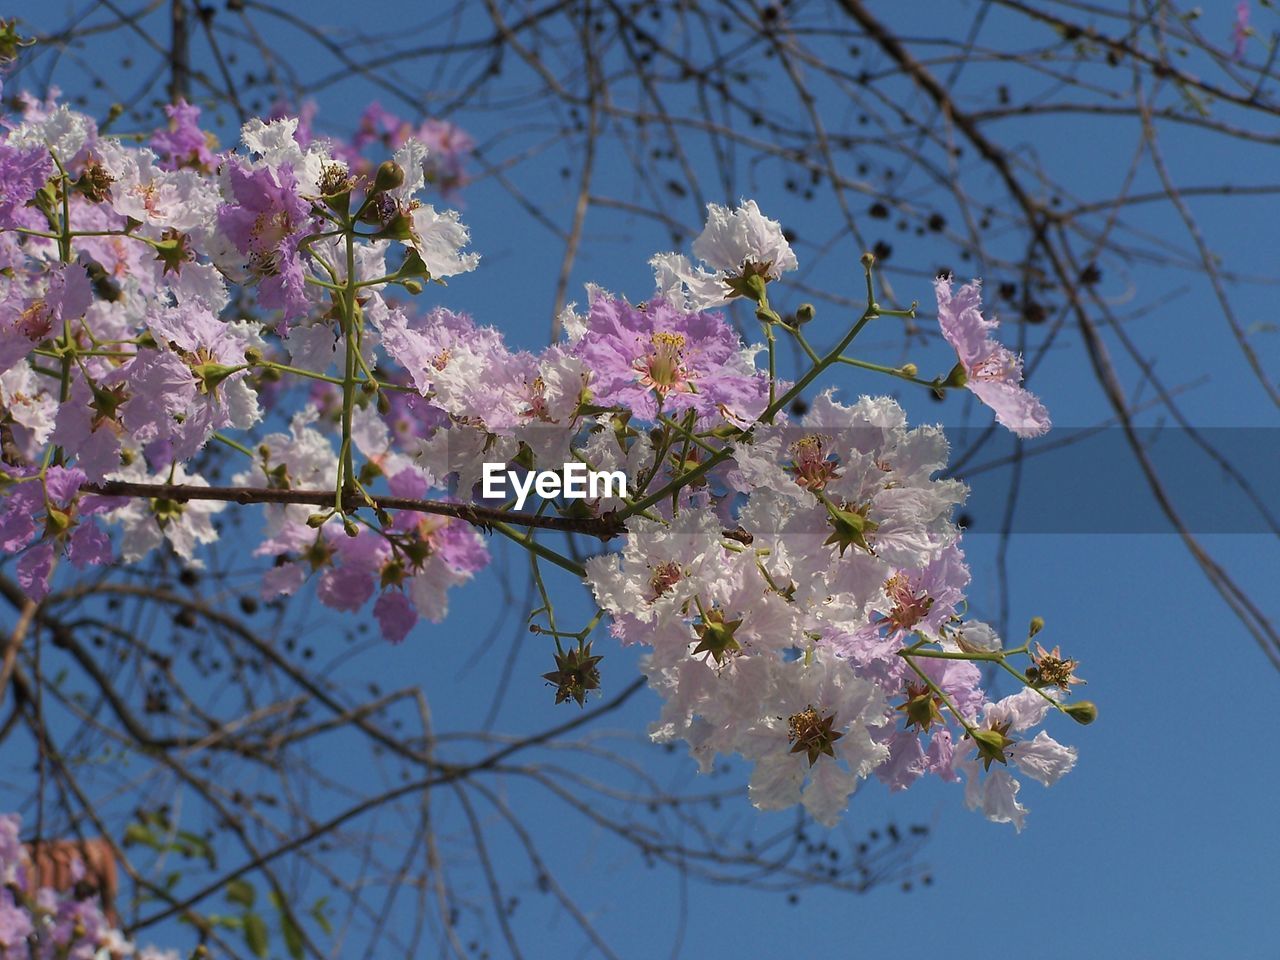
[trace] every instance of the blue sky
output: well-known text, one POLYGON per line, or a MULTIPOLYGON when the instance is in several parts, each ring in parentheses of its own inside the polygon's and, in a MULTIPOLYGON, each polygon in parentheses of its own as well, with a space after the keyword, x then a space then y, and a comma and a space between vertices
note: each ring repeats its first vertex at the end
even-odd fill
MULTIPOLYGON (((783 896, 695 884, 684 892, 669 869, 646 870, 634 853, 602 839, 561 860, 605 936, 627 957, 687 957, 866 956, 937 951, 957 960, 1025 950, 1047 957, 1275 957, 1275 897, 1280 888, 1280 832, 1273 821, 1280 771, 1274 746, 1276 673, 1173 535, 1108 533, 1106 523, 1085 517, 1080 534, 1016 534, 1006 556, 1012 625, 1043 615, 1049 640, 1078 657, 1101 719, 1084 729, 1062 718, 1053 735, 1080 748, 1079 767, 1050 791, 1025 783, 1022 798, 1033 811, 1021 836, 964 809, 960 789, 928 782, 892 798, 876 783, 856 795, 845 829, 855 834, 889 821, 929 823, 933 834, 921 852, 934 881, 905 893, 889 885, 859 897, 812 890, 791 906, 783 896), (688 912, 682 941, 674 934, 684 896, 688 912)), ((1110 269, 1103 282, 1121 309, 1176 293, 1170 303, 1126 327, 1150 349, 1167 384, 1206 380, 1181 398, 1195 425, 1276 427, 1276 414, 1245 369, 1204 279, 1136 261, 1110 269)), ((500 184, 481 178, 465 192, 465 217, 484 262, 476 275, 456 279, 444 296, 528 348, 546 341, 560 253, 500 184)), ((375 648, 343 668, 353 682, 369 678, 422 684, 441 730, 473 730, 488 712, 492 684, 484 668, 468 667, 471 639, 495 620, 496 571, 455 595, 451 619, 436 629, 421 625, 402 648, 375 648)), ((1114 193, 1137 145, 1133 128, 1058 119, 1010 122, 1002 136, 1043 158, 1085 199, 1114 193)), ((1237 303, 1246 322, 1274 322, 1276 200, 1265 198, 1193 200, 1210 241, 1234 269, 1261 280, 1241 289, 1237 303)), ((615 217, 589 222, 589 241, 574 267, 573 297, 588 279, 640 299, 651 291, 647 257, 671 242, 651 224, 615 217)), ((834 287, 845 270, 849 295, 857 297, 856 246, 847 239, 819 258, 814 247, 841 231, 829 207, 800 204, 764 172, 742 174, 743 190, 799 234, 798 253, 819 264, 812 279, 834 287)), ((1034 384, 1062 428, 1088 427, 1111 412, 1087 370, 1077 333, 1068 325, 1035 374, 1034 384)), ((519 645, 514 681, 495 728, 518 735, 563 718, 536 677, 550 659, 520 627, 521 610, 503 608, 508 618, 493 655, 519 645)), ((1275 156, 1256 147, 1224 158, 1203 134, 1170 129, 1162 144, 1183 183, 1264 182, 1275 156)), ((1277 539, 1260 534, 1204 537, 1269 615, 1277 617, 1277 539)), ((974 615, 995 619, 999 538, 987 532, 997 518, 981 516, 964 544, 974 573, 970 599, 974 615)), ((902 298, 929 300, 928 274, 948 255, 934 240, 895 239, 894 263, 919 270, 892 278, 902 298)), ((553 150, 518 173, 544 210, 562 225, 571 217, 575 185, 560 179, 553 150)), ((871 331, 864 343, 869 358, 944 372, 952 362, 938 342, 922 344, 903 357, 898 330, 871 331)), ((535 912, 517 922, 527 957, 563 956, 571 924, 553 911, 535 912)), ((319 95, 319 124, 340 131, 371 96, 367 83, 336 84, 319 95)), ((954 397, 946 406, 895 389, 914 420, 985 425, 984 415, 954 397)), ((495 162, 519 143, 497 113, 461 111, 452 117, 488 145, 495 162)), ((901 25, 916 34, 963 29, 978 5, 930 2, 927 22, 901 25)), ((635 737, 656 714, 657 700, 645 692, 608 720, 607 727, 635 737)), ((78 4, 18 2, 8 8, 38 30, 59 27, 78 4)), ((1179 225, 1168 210, 1153 205, 1131 212, 1134 228, 1173 238, 1179 225)), ((532 876, 518 852, 506 846, 494 854, 513 888, 534 898, 532 876)), ((609 648, 605 681, 618 689, 633 676, 634 654, 609 648)), ((636 747, 637 754, 673 776, 692 776, 693 763, 636 747)), ((101 57, 145 56, 137 39, 115 34, 101 57)), ((560 815, 546 801, 514 790, 531 820, 560 815)), ((276 47, 302 62, 315 48, 280 30, 276 47)), ((317 21, 342 22, 349 4, 309 3, 317 21)), ((849 392, 890 390, 885 381, 847 376, 841 384, 849 392)), ((824 307, 813 339, 832 339, 842 319, 824 307)), ((341 628, 312 611, 319 647, 341 628)), ((1280 355, 1274 334, 1257 345, 1272 372, 1280 355)), ((708 183, 714 182, 714 159, 705 151, 691 156, 708 183)), ((998 189, 969 161, 961 169, 997 198, 998 189)), ((726 803, 726 817, 753 818, 745 798, 726 803)), ((1144 494, 1127 480, 1116 484, 1118 505, 1144 494)), ((994 80, 977 66, 957 82, 980 87, 994 80)), ((1232 4, 1213 0, 1202 5, 1225 24, 1232 4)), ((1100 474, 1132 468, 1103 461, 1086 465, 1100 474)), ((585 608, 570 599, 559 615, 573 621, 585 608)), ((782 828, 787 821, 774 814, 756 829, 782 828)), ((696 227, 696 210, 684 210, 684 223, 696 227)), ((1134 371, 1114 346, 1123 375, 1134 371)))

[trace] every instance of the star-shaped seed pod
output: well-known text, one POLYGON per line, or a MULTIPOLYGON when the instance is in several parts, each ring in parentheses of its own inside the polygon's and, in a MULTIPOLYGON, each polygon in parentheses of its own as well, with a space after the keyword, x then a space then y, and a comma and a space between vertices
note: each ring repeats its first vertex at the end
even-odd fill
POLYGON ((878 527, 877 523, 868 519, 867 515, 870 509, 870 503, 853 509, 828 506, 829 521, 833 531, 823 545, 837 545, 842 557, 849 546, 855 546, 874 556, 874 551, 867 538, 873 535, 878 527))
POLYGON ((907 700, 895 708, 906 715, 906 729, 916 726, 922 732, 927 732, 932 724, 944 722, 938 706, 943 702, 926 684, 909 683, 907 689, 907 700))
POLYGON ((693 628, 700 641, 693 651, 695 656, 707 652, 713 657, 717 664, 721 664, 733 653, 741 650, 741 646, 734 636, 735 631, 744 621, 740 619, 725 621, 723 610, 713 609, 702 616, 702 622, 693 628))
POLYGON ((991 728, 974 730, 971 734, 984 765, 984 770, 989 770, 993 761, 1007 765, 1008 760, 1004 750, 1015 741, 1006 735, 1011 727, 1011 721, 1007 721, 1001 724, 994 724, 991 728))
POLYGON ((559 704, 572 698, 581 706, 585 706, 585 696, 588 691, 600 689, 600 673, 596 666, 604 657, 591 654, 591 642, 582 647, 555 654, 556 670, 543 675, 544 679, 556 687, 555 703, 559 704))

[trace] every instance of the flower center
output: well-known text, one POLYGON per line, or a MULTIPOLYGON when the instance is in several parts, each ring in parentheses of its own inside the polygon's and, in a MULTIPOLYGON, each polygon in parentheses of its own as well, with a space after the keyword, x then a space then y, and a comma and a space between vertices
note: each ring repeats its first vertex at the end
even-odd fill
POLYGON ((1015 357, 1011 354, 994 353, 980 361, 967 371, 969 379, 992 382, 1000 382, 1012 380, 1016 381, 1018 372, 1015 357))
POLYGON ((649 583, 650 589, 653 595, 651 602, 664 595, 678 583, 683 577, 683 573, 679 565, 673 561, 669 561, 654 568, 649 583))
POLYGON ((685 365, 683 351, 687 339, 678 333, 660 332, 651 335, 650 348, 645 356, 636 361, 636 368, 641 374, 641 382, 645 385, 651 387, 661 396, 672 390, 679 392, 691 392, 690 373, 685 365))
POLYGON ((807 755, 810 766, 814 765, 823 754, 834 758, 834 743, 844 735, 833 729, 836 714, 832 713, 824 718, 810 705, 803 711, 788 718, 788 738, 792 746, 791 753, 803 753, 807 755))
POLYGON ((45 339, 50 333, 52 329, 52 315, 43 299, 33 301, 21 314, 16 325, 18 330, 31 341, 39 341, 45 339))
POLYGON ((545 395, 546 385, 542 377, 536 376, 529 384, 530 394, 529 405, 523 412, 523 416, 543 422, 553 422, 545 395))
POLYGON ((894 605, 886 617, 895 630, 910 630, 928 614, 934 599, 929 597, 926 591, 915 589, 906 575, 898 573, 886 580, 884 587, 886 595, 894 605))
POLYGON ((271 276, 278 273, 283 256, 280 246, 293 230, 293 225, 286 211, 280 211, 273 213, 261 213, 252 227, 252 240, 250 256, 250 268, 261 276, 271 276))
POLYGON ((813 491, 821 490, 833 479, 839 475, 836 468, 836 461, 826 456, 826 439, 818 435, 808 435, 794 442, 790 448, 793 459, 790 470, 794 473, 796 482, 806 489, 813 491))

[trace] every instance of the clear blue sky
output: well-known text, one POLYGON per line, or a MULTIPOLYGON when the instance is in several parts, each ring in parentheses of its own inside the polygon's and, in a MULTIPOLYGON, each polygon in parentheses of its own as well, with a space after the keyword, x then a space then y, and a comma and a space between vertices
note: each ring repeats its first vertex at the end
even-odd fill
MULTIPOLYGON (((1053 734, 1080 747, 1079 767, 1050 791, 1025 782, 1022 798, 1033 811, 1021 836, 965 810, 960 789, 930 782, 893 798, 875 783, 857 795, 846 826, 854 834, 888 821, 929 823, 934 834, 923 851, 935 881, 908 894, 888 886, 859 897, 812 891, 790 906, 783 896, 693 885, 680 956, 715 958, 940 954, 958 960, 1029 951, 1044 957, 1270 958, 1280 955, 1280 832, 1274 813, 1280 782, 1274 736, 1277 675, 1172 535, 1116 535, 1093 529, 1078 535, 1016 535, 1007 558, 1013 624, 1043 615, 1050 639, 1078 658, 1102 717, 1089 729, 1060 722, 1053 734)), ((1276 427, 1276 414, 1248 375, 1203 280, 1133 263, 1108 281, 1111 293, 1145 303, 1186 286, 1164 309, 1133 324, 1146 343, 1184 345, 1159 351, 1159 370, 1171 385, 1210 377, 1182 398, 1195 424, 1276 427)), ((477 274, 453 282, 446 296, 523 346, 545 343, 560 253, 502 186, 483 178, 465 191, 465 217, 484 262, 477 274)), ((375 650, 347 668, 353 676, 422 684, 441 730, 472 730, 488 712, 490 681, 467 665, 470 641, 494 620, 495 571, 456 595, 449 622, 417 628, 403 647, 375 650)), ((603 934, 628 958, 670 955, 682 892, 670 870, 646 870, 634 853, 603 842, 564 862, 603 934)), ((1058 170, 1075 170, 1079 196, 1108 196, 1124 174, 1136 145, 1134 129, 1055 119, 1001 128, 1058 170)), ((1267 280, 1243 294, 1245 319, 1275 321, 1275 199, 1201 201, 1195 208, 1225 262, 1267 280)), ((640 299, 651 291, 647 257, 670 242, 650 224, 603 220, 575 265, 573 296, 588 279, 640 299)), ((1033 380, 1060 426, 1085 428, 1110 414, 1087 369, 1077 334, 1068 326, 1033 380)), ((563 717, 536 678, 548 659, 532 638, 521 639, 516 610, 493 653, 520 643, 514 683, 496 727, 518 735, 563 717)), ((1172 131, 1164 143, 1184 182, 1261 182, 1275 170, 1274 153, 1224 158, 1191 132, 1172 131)), ((1280 616, 1276 587, 1280 556, 1275 539, 1261 534, 1205 537, 1271 616, 1280 616)), ((763 175, 755 192, 765 210, 798 232, 800 258, 839 229, 830 209, 799 204, 763 175)), ((965 540, 974 579, 970 600, 974 614, 994 619, 997 537, 976 532, 965 540)), ((564 225, 572 215, 573 185, 560 180, 554 151, 519 174, 547 213, 564 225)), ((565 937, 576 944, 567 918, 537 912, 516 921, 527 957, 563 957, 565 937)), ((922 276, 894 280, 904 299, 930 297, 925 275, 948 256, 925 240, 901 243, 893 262, 917 265, 922 276)), ((321 93, 319 125, 341 131, 371 95, 367 84, 352 82, 321 93)), ((961 32, 978 5, 959 1, 925 3, 911 33, 961 32)), ((462 112, 452 117, 490 147, 495 161, 515 143, 495 114, 462 112)), ((7 9, 38 29, 53 29, 86 4, 21 0, 7 9)), ((656 713, 657 699, 646 693, 608 720, 608 727, 638 734, 656 713)), ((936 405, 923 396, 899 394, 914 419, 964 423, 964 404, 936 405)), ((495 852, 514 889, 535 898, 526 862, 509 845, 495 852)), ((631 654, 608 650, 606 681, 616 689, 631 679, 631 654)), ((839 261, 851 266, 859 252, 848 239, 826 260, 814 280, 830 283, 839 261)), ((1152 208, 1133 213, 1132 221, 1155 233, 1176 229, 1168 213, 1152 208)), ((327 2, 307 4, 318 22, 340 23, 358 8, 327 2)), ((935 343, 910 355, 926 372, 950 367, 944 350, 935 343)), ((87 55, 143 55, 137 39, 113 33, 109 53, 90 47, 87 55)), ((314 57, 315 48, 277 30, 277 49, 314 57)), ((693 770, 655 752, 651 762, 675 776, 693 770)), ((879 341, 890 361, 902 359, 896 330, 879 341)), ((884 392, 883 381, 849 378, 846 389, 884 392)), ((1210 0, 1203 7, 1226 24, 1232 3, 1210 0)), ((1272 372, 1280 355, 1274 337, 1259 346, 1272 372)), ((713 182, 713 159, 704 152, 693 157, 707 183, 713 182)), ((834 335, 838 321, 829 309, 815 324, 834 335)), ((530 818, 554 810, 528 797, 530 818)), ((743 798, 725 815, 752 817, 743 798)), ((984 175, 972 174, 994 199, 1000 192, 984 175)), ((324 646, 323 613, 310 615, 324 646)), ((986 82, 977 67, 961 83, 986 82)), ((1126 484, 1117 496, 1140 495, 1126 484)))

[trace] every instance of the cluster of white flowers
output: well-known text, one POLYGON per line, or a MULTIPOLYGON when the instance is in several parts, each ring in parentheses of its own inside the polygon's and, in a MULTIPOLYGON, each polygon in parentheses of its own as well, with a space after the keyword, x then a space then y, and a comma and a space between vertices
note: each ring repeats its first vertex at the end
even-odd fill
MULTIPOLYGON (((1001 770, 987 776, 984 786, 976 767, 977 743, 956 745, 945 721, 907 730, 900 706, 912 698, 913 662, 976 729, 1016 713, 1015 732, 1039 722, 1052 704, 1036 689, 1017 696, 1016 704, 1042 707, 1030 713, 985 700, 979 670, 968 660, 902 657, 898 651, 925 640, 936 651, 997 650, 999 642, 986 624, 961 621, 963 590, 969 579, 950 514, 967 492, 958 481, 934 479, 947 460, 947 441, 938 427, 908 429, 902 409, 889 398, 864 398, 847 407, 825 392, 799 421, 762 425, 720 466, 724 495, 689 494, 671 518, 629 520, 630 537, 623 551, 588 561, 588 579, 618 638, 654 647, 646 666, 651 686, 667 700, 653 737, 685 740, 705 771, 719 754, 740 754, 753 762, 751 799, 764 810, 801 802, 821 823, 834 823, 860 780, 874 771, 897 789, 926 773, 970 779, 969 800, 994 819, 1021 822, 1024 810, 1014 799, 1018 783, 1001 770)), ((1034 742, 1007 751, 1024 770, 1047 784, 1072 767, 1076 753, 1041 733, 1034 742)))

